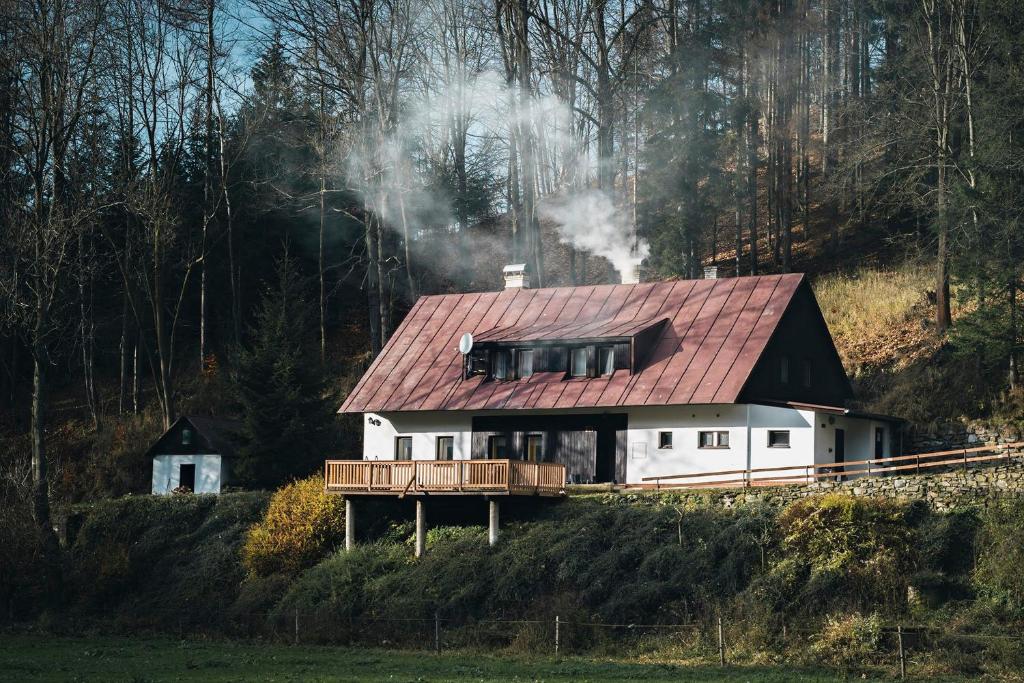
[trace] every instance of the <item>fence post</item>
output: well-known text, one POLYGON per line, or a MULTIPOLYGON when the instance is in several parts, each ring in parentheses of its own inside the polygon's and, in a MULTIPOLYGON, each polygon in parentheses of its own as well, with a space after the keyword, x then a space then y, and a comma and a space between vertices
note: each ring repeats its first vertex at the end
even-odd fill
POLYGON ((556 614, 555 621, 555 651, 556 657, 559 653, 560 647, 560 617, 556 614))
POLYGON ((966 471, 967 469, 967 459, 968 455, 966 447, 963 452, 963 470, 966 471))
POLYGON ((720 614, 718 617, 718 638, 719 662, 721 666, 725 666, 726 662, 725 649, 724 636, 723 621, 720 614))
POLYGON ((899 658, 900 676, 901 680, 906 678, 906 659, 904 647, 902 626, 898 625, 897 629, 898 645, 899 658))
POLYGON ((435 652, 439 654, 441 652, 440 629, 440 624, 439 613, 435 611, 434 628, 434 640, 435 652))
POLYGON ((299 611, 296 606, 294 613, 294 645, 299 645, 299 611))

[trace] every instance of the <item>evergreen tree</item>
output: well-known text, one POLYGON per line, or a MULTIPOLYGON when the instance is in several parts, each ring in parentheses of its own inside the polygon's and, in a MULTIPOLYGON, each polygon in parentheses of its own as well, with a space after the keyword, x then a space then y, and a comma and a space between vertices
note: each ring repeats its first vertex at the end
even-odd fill
POLYGON ((277 283, 265 292, 258 309, 249 347, 240 350, 233 379, 243 416, 241 434, 243 443, 234 475, 241 483, 251 486, 272 487, 294 477, 308 475, 322 464, 333 427, 335 402, 328 393, 319 366, 315 343, 315 314, 306 285, 294 262, 287 255, 276 263, 277 283))

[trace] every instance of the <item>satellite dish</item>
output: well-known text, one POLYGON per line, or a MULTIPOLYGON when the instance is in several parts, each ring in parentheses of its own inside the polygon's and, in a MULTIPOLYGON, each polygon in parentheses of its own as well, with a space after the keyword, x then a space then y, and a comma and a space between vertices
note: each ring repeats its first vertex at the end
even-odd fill
POLYGON ((464 355, 469 354, 472 349, 473 345, 473 338, 471 334, 467 332, 461 338, 459 342, 459 351, 464 355))

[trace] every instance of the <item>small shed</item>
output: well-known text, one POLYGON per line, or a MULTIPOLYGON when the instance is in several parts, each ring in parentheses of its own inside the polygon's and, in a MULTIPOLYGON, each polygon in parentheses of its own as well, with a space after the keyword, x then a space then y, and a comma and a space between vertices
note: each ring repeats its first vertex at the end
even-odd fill
POLYGON ((229 463, 236 453, 240 423, 235 420, 203 416, 181 416, 146 452, 153 462, 152 479, 152 494, 171 494, 178 489, 197 493, 219 493, 229 481, 229 463))

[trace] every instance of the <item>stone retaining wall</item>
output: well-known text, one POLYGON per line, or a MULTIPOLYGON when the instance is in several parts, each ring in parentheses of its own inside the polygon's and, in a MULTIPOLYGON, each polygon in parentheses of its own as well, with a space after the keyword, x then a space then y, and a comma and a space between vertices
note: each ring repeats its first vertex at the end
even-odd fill
POLYGON ((977 422, 965 424, 953 423, 938 426, 927 432, 921 430, 908 434, 905 450, 908 454, 982 446, 987 444, 993 445, 1017 442, 1021 440, 1020 429, 1010 425, 998 426, 977 422))
MULTIPOLYGON (((653 495, 670 495, 684 504, 730 508, 746 505, 765 504, 781 507, 802 497, 829 493, 908 500, 926 500, 937 510, 947 510, 958 507, 975 506, 985 507, 996 501, 1024 497, 1024 459, 1017 457, 1009 463, 917 475, 893 475, 877 477, 863 477, 843 482, 821 481, 804 485, 792 485, 738 489, 693 489, 658 492, 653 495)), ((625 490, 621 495, 652 495, 625 490)))

